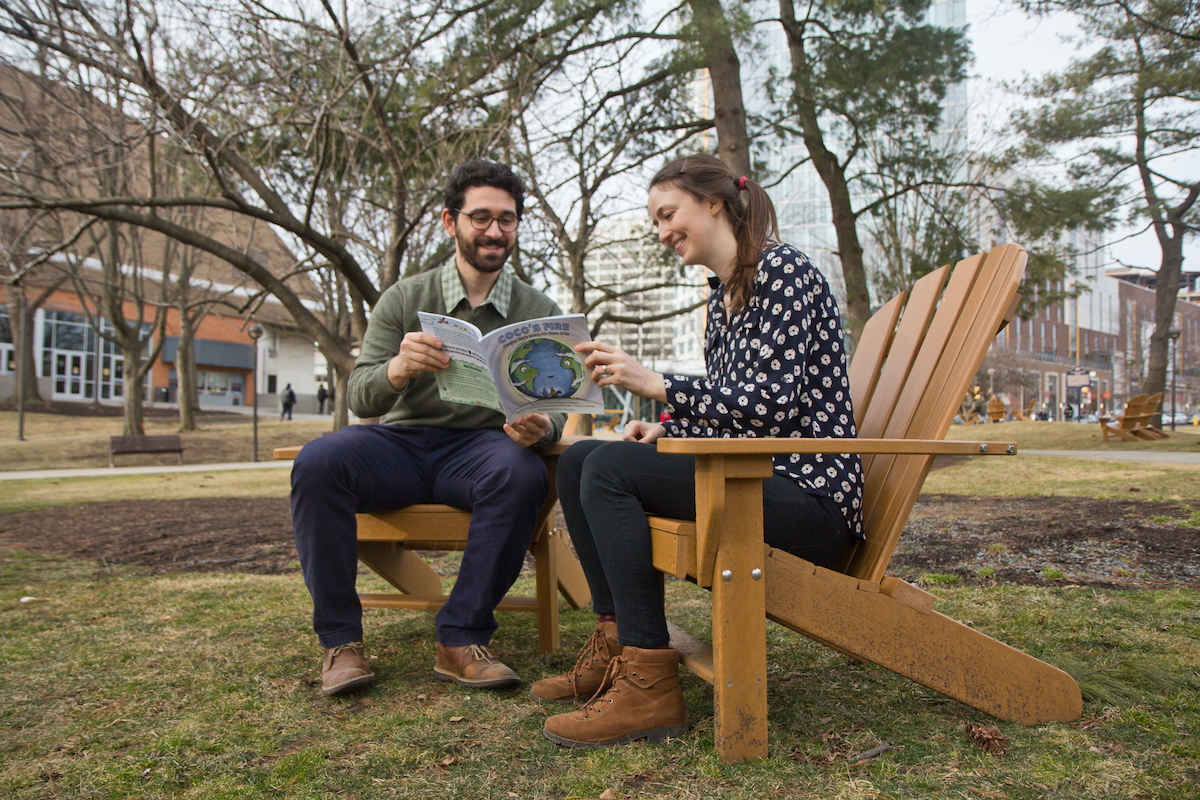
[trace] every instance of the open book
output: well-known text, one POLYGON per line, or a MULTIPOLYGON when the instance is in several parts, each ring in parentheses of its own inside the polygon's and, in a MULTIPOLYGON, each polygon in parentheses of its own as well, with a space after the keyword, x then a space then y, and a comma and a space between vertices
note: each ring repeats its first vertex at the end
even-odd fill
POLYGON ((591 338, 583 314, 566 315, 527 320, 498 328, 485 334, 469 323, 449 316, 418 312, 423 331, 438 338, 450 360, 449 368, 435 375, 442 400, 492 408, 505 414, 509 423, 526 414, 542 412, 599 413, 604 409, 601 389, 591 378, 574 346, 591 338))

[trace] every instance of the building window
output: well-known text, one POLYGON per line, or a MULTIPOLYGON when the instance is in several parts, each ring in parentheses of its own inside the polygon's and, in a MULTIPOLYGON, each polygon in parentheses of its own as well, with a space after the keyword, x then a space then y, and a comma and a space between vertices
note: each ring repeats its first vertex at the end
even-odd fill
POLYGON ((277 390, 277 376, 273 374, 267 375, 267 383, 266 394, 275 394, 277 390))
POLYGON ((230 387, 230 374, 223 372, 207 371, 197 370, 197 388, 201 391, 213 394, 224 394, 228 392, 230 387))

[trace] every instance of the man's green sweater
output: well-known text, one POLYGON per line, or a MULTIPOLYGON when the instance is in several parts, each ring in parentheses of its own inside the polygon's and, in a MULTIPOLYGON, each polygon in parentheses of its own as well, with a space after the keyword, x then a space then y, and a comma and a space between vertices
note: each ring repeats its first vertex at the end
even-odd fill
MULTIPOLYGON (((424 426, 463 429, 501 429, 505 421, 503 413, 487 408, 444 401, 440 398, 433 373, 423 371, 399 392, 392 388, 386 373, 388 363, 398 352, 406 332, 421 330, 418 311, 449 315, 471 323, 485 333, 503 325, 527 319, 561 314, 559 307, 543 293, 523 283, 504 270, 486 301, 472 309, 463 294, 455 263, 451 262, 444 267, 400 281, 384 292, 373 310, 359 355, 348 383, 349 408, 360 417, 379 417, 382 424, 405 426, 424 426)), ((565 420, 564 414, 549 414, 553 431, 536 449, 552 446, 560 438, 565 420)))

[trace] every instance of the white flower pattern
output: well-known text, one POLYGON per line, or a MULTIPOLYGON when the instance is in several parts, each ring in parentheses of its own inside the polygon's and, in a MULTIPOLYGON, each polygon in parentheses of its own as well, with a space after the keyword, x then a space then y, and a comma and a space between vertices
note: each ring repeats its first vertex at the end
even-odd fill
MULTIPOLYGON (((668 436, 717 437, 726 438, 748 436, 823 438, 855 438, 856 432, 849 394, 847 366, 837 304, 824 278, 796 248, 780 244, 765 252, 759 264, 752 295, 741 311, 727 321, 722 304, 724 286, 710 278, 713 289, 708 305, 705 349, 706 377, 665 376, 671 418, 665 423, 668 436)), ((797 482, 806 492, 831 498, 839 505, 853 534, 862 540, 862 470, 857 454, 796 454, 774 456, 774 471, 797 482)))

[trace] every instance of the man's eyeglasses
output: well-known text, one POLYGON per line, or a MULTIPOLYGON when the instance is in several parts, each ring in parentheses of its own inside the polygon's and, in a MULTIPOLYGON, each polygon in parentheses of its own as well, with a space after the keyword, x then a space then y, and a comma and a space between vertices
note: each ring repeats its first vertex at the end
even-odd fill
POLYGON ((450 209, 457 214, 463 214, 469 218, 473 228, 477 230, 486 230, 490 227, 493 220, 497 222, 502 232, 514 232, 518 227, 520 218, 515 215, 507 213, 497 217, 486 211, 477 211, 468 214, 460 209, 450 209))

